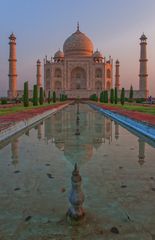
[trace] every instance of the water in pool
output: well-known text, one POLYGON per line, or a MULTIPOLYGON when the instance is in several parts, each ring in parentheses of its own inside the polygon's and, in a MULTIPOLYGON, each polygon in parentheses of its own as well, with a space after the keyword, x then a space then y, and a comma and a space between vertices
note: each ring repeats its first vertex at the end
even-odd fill
POLYGON ((105 117, 100 113, 92 109, 87 104, 80 104, 79 125, 80 135, 75 135, 77 128, 76 124, 77 112, 77 105, 71 105, 18 136, 13 137, 9 142, 1 144, 0 157, 0 239, 9 240, 21 240, 62 239, 66 240, 73 239, 102 239, 143 240, 155 239, 155 143, 151 142, 146 138, 137 135, 122 127, 117 123, 105 117), (82 189, 85 196, 85 200, 83 206, 86 213, 85 221, 80 225, 74 226, 69 225, 66 220, 66 212, 70 205, 68 195, 71 188, 71 176, 75 162, 78 164, 82 178, 82 189))

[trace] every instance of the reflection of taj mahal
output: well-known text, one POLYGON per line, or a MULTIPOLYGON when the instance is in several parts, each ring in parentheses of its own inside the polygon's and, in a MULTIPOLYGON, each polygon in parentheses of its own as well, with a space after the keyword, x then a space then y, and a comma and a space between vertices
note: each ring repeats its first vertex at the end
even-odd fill
POLYGON ((79 29, 79 24, 76 31, 72 35, 68 37, 63 46, 63 52, 59 50, 55 53, 54 58, 49 61, 47 58, 44 61, 44 69, 45 89, 47 93, 50 90, 54 90, 58 93, 65 91, 69 97, 78 97, 76 96, 85 97, 89 97, 93 93, 105 89, 109 90, 112 86, 112 60, 109 56, 108 62, 97 49, 94 53, 93 45, 92 41, 83 33, 79 29))

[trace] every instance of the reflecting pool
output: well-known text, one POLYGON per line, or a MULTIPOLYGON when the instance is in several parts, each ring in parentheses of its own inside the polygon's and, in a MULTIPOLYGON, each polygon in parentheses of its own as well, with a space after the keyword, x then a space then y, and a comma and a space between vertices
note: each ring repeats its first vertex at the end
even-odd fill
POLYGON ((27 130, 22 134, 11 138, 9 142, 0 144, 0 239, 9 240, 18 240, 62 239, 66 240, 73 239, 101 239, 144 240, 155 239, 155 143, 139 135, 132 133, 115 122, 92 109, 87 104, 80 104, 79 125, 80 136, 75 135, 77 127, 77 106, 73 104, 52 116, 44 120, 32 128, 27 130), (66 221, 66 213, 69 206, 68 195, 71 188, 71 183, 70 179, 75 162, 77 162, 79 167, 82 178, 82 188, 85 196, 84 207, 86 214, 86 219, 80 226, 70 226, 66 221), (117 233, 110 230, 117 227, 117 233))

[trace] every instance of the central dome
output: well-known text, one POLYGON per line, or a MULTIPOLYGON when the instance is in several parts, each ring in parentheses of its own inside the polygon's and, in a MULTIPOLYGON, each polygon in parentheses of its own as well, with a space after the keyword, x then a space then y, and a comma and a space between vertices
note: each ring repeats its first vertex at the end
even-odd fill
POLYGON ((93 44, 91 40, 83 33, 79 31, 79 25, 77 28, 77 31, 72 34, 72 35, 68 37, 64 43, 63 48, 63 49, 65 56, 71 56, 75 55, 84 56, 92 56, 93 52, 93 44))

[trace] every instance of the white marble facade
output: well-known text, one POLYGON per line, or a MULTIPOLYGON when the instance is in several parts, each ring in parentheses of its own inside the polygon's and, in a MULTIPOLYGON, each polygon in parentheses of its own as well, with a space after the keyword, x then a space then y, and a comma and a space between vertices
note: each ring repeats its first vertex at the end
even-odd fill
POLYGON ((47 56, 44 60, 44 85, 46 93, 55 90, 57 94, 64 92, 71 98, 78 97, 88 98, 94 92, 98 93, 104 90, 110 90, 112 87, 112 81, 113 61, 111 57, 107 60, 103 56, 98 50, 94 51, 93 44, 91 40, 83 33, 79 30, 79 26, 77 26, 77 30, 72 35, 68 37, 64 43, 63 47, 63 51, 57 51, 54 56, 54 57, 49 60, 48 61, 47 56))

